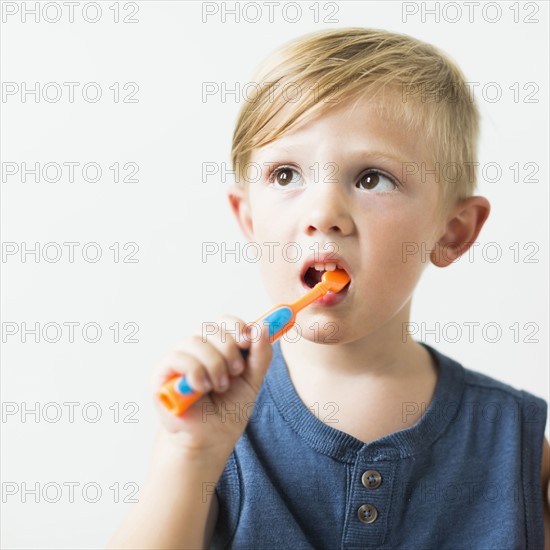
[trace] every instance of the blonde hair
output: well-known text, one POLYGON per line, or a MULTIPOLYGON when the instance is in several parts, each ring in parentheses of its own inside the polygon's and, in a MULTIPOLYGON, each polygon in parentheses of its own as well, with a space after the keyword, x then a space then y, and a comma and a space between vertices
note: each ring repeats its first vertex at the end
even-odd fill
POLYGON ((231 160, 237 184, 245 188, 246 174, 252 150, 263 146, 279 138, 283 133, 350 98, 373 100, 388 87, 392 101, 383 95, 379 108, 387 116, 394 116, 405 131, 413 132, 431 145, 433 165, 424 168, 431 171, 439 162, 440 204, 449 207, 459 199, 471 196, 476 188, 477 145, 479 130, 479 113, 472 97, 467 93, 464 76, 456 64, 435 47, 409 36, 378 29, 352 27, 314 32, 290 41, 271 54, 253 76, 252 83, 256 92, 241 106, 233 136, 231 160))

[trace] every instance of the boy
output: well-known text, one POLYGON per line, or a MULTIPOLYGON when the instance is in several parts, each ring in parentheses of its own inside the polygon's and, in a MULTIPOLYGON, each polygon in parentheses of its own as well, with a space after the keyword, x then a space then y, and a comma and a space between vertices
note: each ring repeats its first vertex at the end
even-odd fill
POLYGON ((543 548, 550 548, 550 452, 544 433, 548 405, 544 400, 466 368, 426 344, 404 337, 415 287, 428 262, 443 268, 461 256, 476 239, 491 210, 487 199, 474 195, 475 175, 468 169, 477 159, 478 111, 466 92, 462 72, 437 49, 409 37, 380 30, 349 28, 317 32, 293 41, 273 54, 253 80, 260 84, 256 98, 242 106, 234 135, 232 157, 238 183, 229 190, 230 204, 247 239, 262 243, 278 243, 274 256, 262 254, 260 266, 273 304, 293 302, 320 279, 320 271, 341 268, 351 276, 347 289, 312 304, 298 315, 300 338, 293 342, 283 338, 270 346, 263 329, 259 338, 234 337, 224 327, 246 334, 243 320, 224 317, 219 334, 205 339, 198 334, 185 340, 158 368, 153 381, 154 391, 174 374, 185 374, 192 388, 208 393, 178 418, 159 407, 162 421, 148 485, 109 548, 467 548, 543 548), (277 251, 290 242, 299 248, 299 261, 277 251), (239 348, 251 350, 245 362, 239 348))

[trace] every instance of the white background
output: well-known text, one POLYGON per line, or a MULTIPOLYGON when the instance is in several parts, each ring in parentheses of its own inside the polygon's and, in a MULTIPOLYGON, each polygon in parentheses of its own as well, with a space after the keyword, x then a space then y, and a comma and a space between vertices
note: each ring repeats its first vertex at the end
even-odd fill
MULTIPOLYGON (((461 16, 446 2, 439 3, 440 20, 421 11, 434 8, 436 3, 366 2, 319 3, 320 22, 314 22, 313 2, 300 2, 302 14, 294 24, 283 19, 281 2, 270 25, 266 5, 258 3, 262 19, 255 23, 219 12, 203 22, 200 2, 138 2, 137 23, 114 23, 113 1, 99 2, 103 14, 95 24, 84 21, 81 3, 70 24, 68 8, 62 6, 60 22, 35 21, 35 15, 8 14, 13 4, 4 2, 1 45, 1 79, 18 84, 79 82, 73 104, 69 102, 67 86, 57 103, 18 94, 2 96, 2 163, 97 162, 104 172, 98 183, 85 182, 78 167, 72 184, 65 175, 56 183, 13 175, 2 181, 2 242, 21 244, 78 242, 74 263, 68 262, 67 247, 58 263, 19 254, 3 258, 2 315, 4 341, 2 353, 2 481, 18 484, 19 493, 3 496, 2 545, 7 548, 98 548, 104 545, 132 504, 115 501, 114 484, 120 484, 119 501, 130 496, 132 484, 143 485, 158 422, 148 387, 151 369, 182 337, 226 313, 252 320, 270 306, 256 265, 234 257, 201 259, 203 242, 246 244, 230 211, 225 192, 232 176, 202 178, 204 162, 225 163, 227 170, 234 123, 243 98, 213 96, 204 102, 201 95, 205 81, 241 90, 264 57, 287 40, 321 28, 364 26, 406 33, 440 47, 461 66, 469 82, 478 82, 476 97, 482 116, 481 164, 496 163, 503 169, 499 181, 481 180, 478 193, 487 197, 493 207, 474 254, 443 270, 429 266, 415 293, 411 320, 428 328, 456 322, 464 331, 456 343, 452 329, 437 342, 433 335, 414 335, 470 368, 549 400, 548 345, 548 6, 545 2, 518 4, 498 2, 484 12, 478 4, 471 23, 463 3, 461 16), (6 333, 10 326, 78 322, 72 343, 66 329, 57 343, 6 333), (137 183, 113 182, 113 163, 138 163, 137 183), (137 263, 114 262, 110 245, 137 242, 137 263), (138 83, 137 103, 114 102, 111 86, 131 82, 138 83), (137 343, 114 343, 112 324, 121 323, 121 338, 130 335, 125 323, 138 324, 137 343), (100 324, 103 336, 96 344, 84 341, 80 327, 88 322, 100 324), (98 242, 104 255, 96 264, 82 260, 83 244, 98 242), (104 95, 93 104, 81 97, 84 83, 98 82, 104 95), (497 323, 503 331, 499 342, 489 342, 480 329, 488 323, 497 323), (502 98, 494 103, 479 92, 491 81, 502 89, 502 98), (480 322, 473 342, 468 342, 467 322, 480 322), (39 503, 31 493, 22 499, 22 483, 32 490, 39 483, 39 503), (530 161, 539 167, 533 182, 525 181, 531 171, 523 166, 530 161), (535 104, 523 101, 534 88, 522 86, 536 83, 535 104), (64 402, 76 402, 74 423, 64 402), (39 404, 39 417, 20 413, 39 404), (48 422, 45 416, 56 419, 56 404, 63 410, 60 420, 48 422), (94 498, 97 485, 103 492, 96 504, 85 501, 94 498), (74 503, 70 498, 67 482, 75 482, 74 503), (56 487, 65 489, 57 503, 47 502, 56 498, 56 487), (509 167, 519 162, 519 182, 509 167), (509 88, 518 82, 519 102, 509 88), (514 342, 513 323, 519 327, 519 342, 514 342), (404 10, 418 10, 404 21, 404 10), (536 263, 525 263, 530 251, 536 263), (500 248, 500 261, 491 261, 500 248), (98 409, 103 416, 92 423, 98 409)), ((131 15, 132 3, 119 3, 120 18, 131 15)), ((55 5, 45 15, 55 19, 55 5)))

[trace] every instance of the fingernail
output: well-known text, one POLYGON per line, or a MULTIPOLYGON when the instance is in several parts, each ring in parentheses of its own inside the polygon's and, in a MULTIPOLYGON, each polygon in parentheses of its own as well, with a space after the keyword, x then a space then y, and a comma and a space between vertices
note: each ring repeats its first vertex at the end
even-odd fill
POLYGON ((225 389, 229 384, 229 380, 227 375, 222 375, 219 380, 219 384, 220 388, 225 389))
POLYGON ((236 360, 231 363, 231 369, 233 373, 237 373, 241 371, 242 369, 242 365, 241 361, 237 360, 236 360))
POLYGON ((212 389, 212 385, 209 379, 205 376, 203 379, 203 387, 204 387, 206 391, 210 391, 212 389))

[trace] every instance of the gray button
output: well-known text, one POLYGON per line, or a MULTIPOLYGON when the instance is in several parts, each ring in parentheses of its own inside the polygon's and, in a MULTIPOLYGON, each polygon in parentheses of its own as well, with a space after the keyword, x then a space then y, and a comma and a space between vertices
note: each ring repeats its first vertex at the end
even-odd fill
POLYGON ((381 475, 378 471, 374 470, 368 470, 363 473, 361 480, 363 485, 368 489, 375 489, 379 487, 382 481, 381 475))
POLYGON ((359 518, 362 522, 367 524, 372 523, 377 519, 378 513, 377 509, 373 505, 369 504, 362 504, 358 509, 357 513, 359 518))

